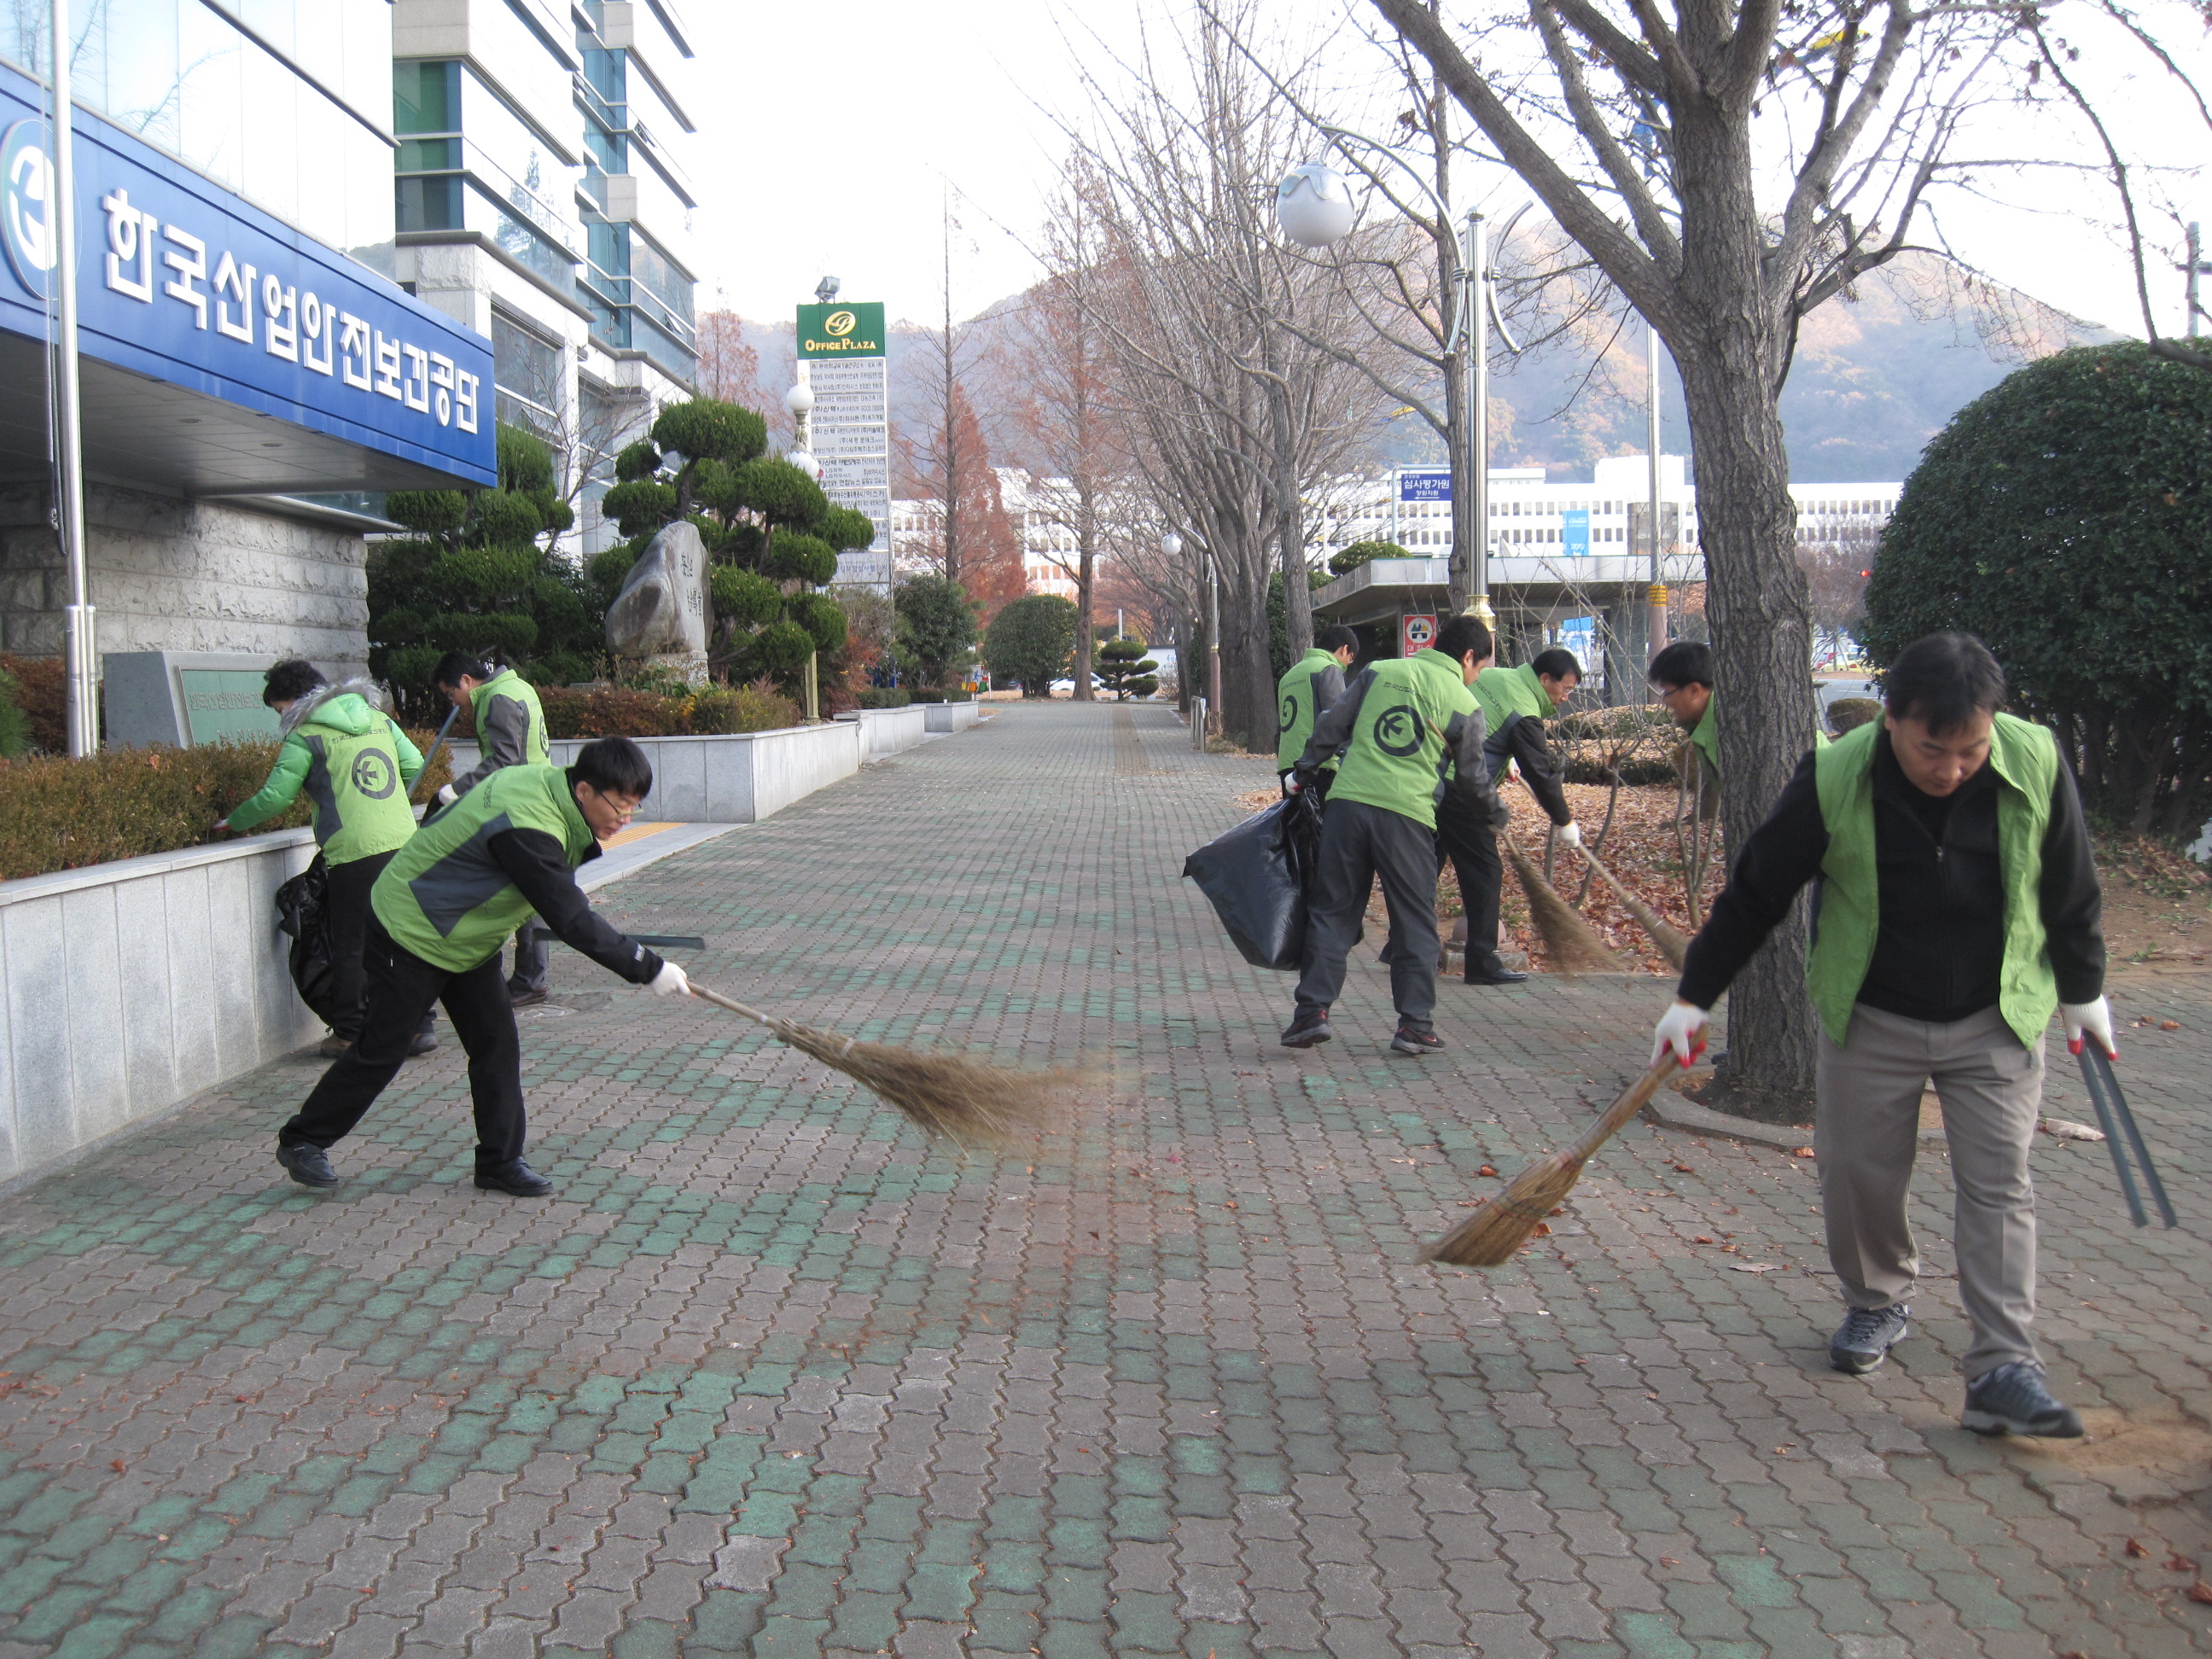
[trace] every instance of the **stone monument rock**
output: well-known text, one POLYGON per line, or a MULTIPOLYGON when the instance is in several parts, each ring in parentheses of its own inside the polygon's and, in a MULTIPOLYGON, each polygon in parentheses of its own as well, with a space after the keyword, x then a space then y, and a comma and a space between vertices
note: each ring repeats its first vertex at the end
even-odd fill
POLYGON ((630 570, 606 615, 605 632, 610 650, 620 659, 649 659, 696 678, 704 672, 710 623, 706 555, 696 526, 684 520, 659 530, 630 570))

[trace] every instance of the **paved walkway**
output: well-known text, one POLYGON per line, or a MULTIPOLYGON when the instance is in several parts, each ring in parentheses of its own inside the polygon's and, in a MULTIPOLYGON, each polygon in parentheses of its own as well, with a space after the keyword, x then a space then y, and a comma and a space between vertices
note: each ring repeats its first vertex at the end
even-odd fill
MULTIPOLYGON (((2203 1227, 2212 1000, 2199 981, 2144 981, 2121 1005, 2182 1025, 2129 1036, 2125 1071, 2187 1223, 2172 1234, 2128 1229, 2101 1149, 2041 1145, 2047 1339, 2057 1380, 2103 1437, 2062 1452, 1981 1442, 1954 1426, 1963 1326, 1948 1279, 1927 1285, 1912 1341, 1870 1380, 1832 1375, 1811 1170, 1787 1155, 1632 1126, 1534 1249, 1491 1274, 1414 1266, 1413 1247, 1574 1123, 1640 1061, 1660 987, 1618 980, 1443 994, 1443 1061, 1392 1058, 1380 969, 1356 966, 1330 1048, 1295 1056, 1275 1046, 1288 980, 1243 967, 1176 871, 1265 767, 1192 753, 1164 711, 1024 706, 631 877, 600 896, 630 927, 708 935, 700 978, 871 1036, 1111 1065, 1115 1086, 1063 1156, 995 1163, 941 1152, 836 1076, 700 1005, 671 1008, 556 951, 556 1002, 526 1019, 535 1156, 560 1194, 533 1205, 474 1192, 458 1055, 418 1062, 338 1158, 345 1185, 315 1196, 279 1178, 272 1131, 316 1075, 307 1060, 279 1063, 0 1205, 0 1656, 545 1654, 1401 1656, 2125 1656, 2204 1653, 2212 1611, 2184 1597, 2206 1547, 2212 1261, 2203 1227)), ((1930 1235, 1940 1235, 1941 1157, 1923 1177, 1930 1235)))

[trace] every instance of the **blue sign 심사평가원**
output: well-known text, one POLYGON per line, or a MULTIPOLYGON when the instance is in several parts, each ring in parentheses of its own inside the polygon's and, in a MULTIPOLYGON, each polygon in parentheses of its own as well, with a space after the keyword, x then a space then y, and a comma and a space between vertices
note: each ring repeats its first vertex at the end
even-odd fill
POLYGON ((1562 514, 1562 551, 1566 557, 1588 556, 1591 551, 1590 514, 1586 510, 1570 510, 1562 514))
POLYGON ((1450 473, 1446 471, 1401 471, 1399 475, 1400 501, 1403 502, 1449 502, 1452 499, 1450 473))
MULTIPOLYGON (((82 355, 483 484, 497 482, 489 341, 90 112, 75 110, 80 348, 82 355)), ((35 339, 44 333, 46 286, 58 257, 50 214, 53 177, 40 88, 0 67, 0 233, 9 270, 0 280, 0 326, 35 339)))

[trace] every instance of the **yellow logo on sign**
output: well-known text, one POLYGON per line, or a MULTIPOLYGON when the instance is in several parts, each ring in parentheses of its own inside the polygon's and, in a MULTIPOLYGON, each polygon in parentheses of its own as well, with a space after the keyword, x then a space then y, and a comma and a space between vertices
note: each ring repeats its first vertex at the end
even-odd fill
POLYGON ((833 338, 842 338, 852 333, 857 323, 856 314, 852 310, 839 310, 829 315, 823 324, 824 331, 833 338))

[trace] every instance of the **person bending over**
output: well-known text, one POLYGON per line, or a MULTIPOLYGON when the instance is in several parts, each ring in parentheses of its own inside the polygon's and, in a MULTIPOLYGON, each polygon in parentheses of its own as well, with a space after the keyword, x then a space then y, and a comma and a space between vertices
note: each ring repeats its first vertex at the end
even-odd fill
POLYGON ((398 1072, 410 1035, 433 1001, 442 1001, 467 1055, 477 1127, 475 1186, 520 1196, 544 1196, 553 1186, 524 1161, 526 1121, 516 1021, 499 969, 501 947, 522 916, 534 910, 560 939, 623 978, 663 994, 689 994, 684 971, 620 933, 592 910, 573 873, 628 821, 652 786, 652 768, 637 744, 619 736, 586 744, 570 769, 517 766, 495 773, 424 825, 388 863, 373 887, 367 949, 368 1002, 361 1035, 279 1132, 276 1158, 296 1182, 319 1188, 338 1182, 327 1151, 352 1130, 398 1072))
POLYGON ((1689 952, 1674 1001, 1658 1024, 1652 1063, 1671 1050, 1686 1066, 1701 1048, 1709 1010, 1809 882, 1820 881, 1806 981, 1820 1024, 1815 1145, 1829 1255, 1848 1310, 1829 1347, 1835 1370, 1871 1372, 1906 1332, 1918 1263, 1906 1209, 1924 1083, 1932 1079, 1942 1108, 1956 1195, 1954 1243, 1961 1297, 1972 1323, 1963 1425, 1979 1432, 2075 1437, 2080 1418, 2051 1394, 2034 1340, 2036 1215, 2028 1153, 2040 1116, 2045 1029, 2055 1009, 2075 1053, 2086 1037, 2113 1054, 2097 877, 2075 786, 2051 732, 2000 711, 2007 693, 2002 668, 1978 640, 1942 632, 1909 644, 1887 672, 1885 716, 1806 755, 1765 822, 1753 833, 1689 952))
POLYGON ((1390 1048, 1414 1056, 1440 1052, 1445 1045, 1432 1029, 1437 955, 1436 812, 1447 783, 1468 816, 1498 823, 1504 817, 1482 759, 1486 723, 1469 685, 1492 653, 1490 630, 1477 618, 1462 616, 1449 620, 1429 648, 1406 658, 1379 659, 1354 677, 1321 719, 1292 772, 1292 790, 1312 787, 1328 757, 1342 755, 1324 817, 1293 1020, 1280 1037, 1285 1047, 1306 1048, 1332 1039, 1328 1012, 1341 989, 1348 953, 1358 939, 1369 894, 1379 876, 1390 922, 1386 953, 1398 1024, 1390 1048))
MULTIPOLYGON (((494 669, 465 653, 453 651, 442 658, 434 672, 434 682, 455 708, 471 708, 479 746, 479 763, 441 787, 434 799, 437 807, 447 806, 499 771, 513 766, 552 764, 542 705, 534 688, 511 668, 494 669)), ((514 1006, 525 1006, 544 1001, 547 995, 548 947, 532 919, 526 916, 515 935, 514 967, 507 986, 514 1006)))
MULTIPOLYGON (((1563 782, 1549 749, 1543 722, 1571 696, 1580 679, 1580 666, 1570 652, 1552 647, 1516 669, 1488 667, 1474 681, 1474 693, 1482 707, 1488 729, 1484 764, 1493 781, 1516 763, 1522 777, 1569 845, 1579 845, 1580 831, 1565 799, 1563 782)), ((1528 975, 1506 968, 1497 953, 1503 870, 1495 828, 1486 816, 1463 812, 1449 799, 1438 808, 1438 861, 1449 859, 1457 876, 1468 929, 1463 983, 1497 985, 1522 982, 1528 975)))
MULTIPOLYGON (((1352 629, 1337 624, 1324 629, 1316 637, 1315 647, 1281 678, 1279 686, 1278 775, 1286 781, 1297 763, 1320 715, 1344 692, 1345 673, 1357 656, 1359 639, 1352 629)), ((1313 787, 1323 796, 1338 763, 1333 755, 1326 759, 1312 781, 1313 787)))
MULTIPOLYGON (((292 658, 275 663, 265 673, 263 701, 279 715, 283 739, 276 763, 263 788, 215 825, 218 832, 245 833, 288 809, 303 791, 309 799, 313 832, 325 865, 333 1010, 330 1032, 319 1047, 326 1058, 342 1054, 361 1031, 364 979, 362 953, 371 888, 392 855, 415 834, 416 820, 408 793, 423 767, 423 757, 401 728, 383 712, 383 691, 370 680, 353 678, 331 686, 312 663, 292 658)), ((428 1018, 409 1043, 410 1055, 428 1053, 437 1042, 428 1018)))

